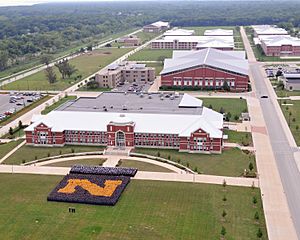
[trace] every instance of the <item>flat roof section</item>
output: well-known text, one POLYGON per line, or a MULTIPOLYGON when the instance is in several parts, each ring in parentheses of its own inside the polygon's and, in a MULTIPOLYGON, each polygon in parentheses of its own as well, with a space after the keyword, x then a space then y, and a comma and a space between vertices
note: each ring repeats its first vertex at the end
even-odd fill
POLYGON ((95 112, 105 112, 128 113, 146 113, 169 114, 198 115, 202 114, 203 109, 201 100, 185 94, 173 94, 167 93, 163 94, 159 93, 143 93, 143 95, 134 93, 114 92, 105 92, 97 97, 93 98, 82 97, 74 101, 69 102, 61 106, 56 110, 60 111, 95 112))

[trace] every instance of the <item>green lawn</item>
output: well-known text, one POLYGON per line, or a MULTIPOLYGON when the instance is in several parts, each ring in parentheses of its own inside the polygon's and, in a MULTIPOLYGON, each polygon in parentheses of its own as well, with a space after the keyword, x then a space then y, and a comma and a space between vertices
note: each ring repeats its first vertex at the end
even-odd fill
POLYGON ((76 98, 76 96, 67 96, 63 98, 51 105, 46 107, 42 112, 42 114, 47 114, 60 106, 68 101, 73 100, 77 99, 76 98))
POLYGON ((179 152, 176 150, 160 149, 156 149, 136 148, 134 152, 156 156, 157 156, 159 151, 161 157, 169 159, 175 162, 179 162, 195 171, 197 167, 197 171, 204 174, 214 175, 231 176, 240 176, 244 173, 244 169, 248 169, 249 163, 252 162, 254 166, 254 170, 256 169, 255 164, 255 156, 251 154, 247 154, 238 149, 233 148, 227 150, 223 150, 222 154, 205 154, 187 153, 179 152))
POLYGON ((2 136, 1 138, 4 139, 13 139, 18 137, 22 137, 25 133, 24 131, 25 127, 24 125, 23 128, 21 128, 17 127, 13 129, 13 134, 11 135, 8 133, 2 136))
POLYGON ((228 139, 227 141, 231 143, 237 143, 241 145, 253 145, 252 141, 252 137, 251 133, 245 132, 239 132, 225 129, 224 132, 225 135, 228 135, 228 139))
POLYGON ((140 37, 141 43, 142 44, 143 44, 158 36, 160 34, 155 33, 151 33, 143 32, 143 31, 136 34, 136 35, 139 39, 140 37))
POLYGON ((205 239, 219 240, 222 226, 226 228, 226 239, 237 239, 250 240, 257 239, 256 234, 259 227, 263 230, 263 240, 268 240, 259 189, 227 186, 224 192, 222 186, 202 184, 132 180, 123 193, 119 201, 114 207, 53 202, 46 202, 47 196, 62 178, 62 176, 52 176, 9 174, 0 174, 0 191, 1 195, 0 204, 1 211, 0 228, 2 239, 28 239, 32 240, 69 239, 80 240, 87 239, 91 240, 96 239, 127 240, 131 239, 156 240, 171 240, 175 239, 194 240, 205 239), (255 195, 258 200, 257 207, 253 207, 252 200, 255 195), (76 207, 76 213, 68 213, 68 207, 76 207), (260 218, 258 224, 254 220, 255 212, 258 212, 260 218), (227 212, 226 221, 221 220, 223 210, 227 212), (222 200, 225 195, 227 199, 225 206, 222 200))
POLYGON ((0 160, 3 157, 13 149, 20 144, 23 140, 16 140, 18 141, 14 141, 7 143, 0 144, 0 160))
POLYGON ((5 125, 11 122, 28 112, 45 102, 52 98, 52 96, 49 96, 47 95, 38 100, 34 102, 29 105, 26 106, 20 110, 14 113, 7 118, 1 121, 0 120, 0 125, 5 125))
POLYGON ((25 145, 19 149, 11 156, 7 159, 6 158, 5 163, 10 164, 20 164, 24 162, 24 161, 27 162, 43 158, 48 157, 48 155, 53 156, 57 156, 63 154, 68 154, 72 153, 72 149, 73 149, 75 153, 83 152, 87 152, 102 151, 104 147, 94 146, 75 146, 53 147, 37 147, 25 145))
POLYGON ((277 90, 275 91, 278 97, 283 97, 296 96, 300 96, 300 91, 293 91, 281 90, 277 90))
POLYGON ((140 171, 161 172, 174 172, 166 168, 153 164, 139 161, 131 160, 129 160, 123 159, 119 161, 119 165, 117 166, 122 167, 136 168, 140 171))
POLYGON ((298 146, 300 145, 300 101, 283 100, 279 100, 279 103, 283 104, 284 102, 288 104, 294 104, 291 106, 282 106, 281 104, 281 108, 286 119, 289 125, 293 135, 298 146), (290 114, 291 112, 291 116, 290 114))
POLYGON ((103 158, 96 158, 94 159, 82 159, 67 161, 60 162, 44 165, 47 166, 64 167, 71 167, 76 164, 90 165, 101 166, 107 160, 103 158))
POLYGON ((54 68, 58 79, 56 83, 50 84, 47 80, 44 71, 41 71, 37 73, 14 82, 3 86, 3 90, 62 90, 67 88, 81 80, 75 80, 74 77, 81 75, 82 79, 94 73, 104 67, 131 50, 131 48, 104 48, 102 49, 96 50, 92 53, 88 53, 76 58, 70 60, 70 64, 74 65, 78 70, 70 79, 62 79, 56 67, 54 68))
POLYGON ((245 99, 241 99, 215 98, 201 98, 203 101, 204 106, 208 107, 212 107, 212 109, 219 112, 221 109, 222 107, 225 113, 226 113, 230 112, 231 116, 229 119, 229 121, 239 121, 238 119, 236 120, 236 117, 240 117, 242 112, 247 112, 247 103, 245 99))
POLYGON ((151 49, 147 48, 140 51, 139 51, 128 58, 128 60, 133 61, 161 61, 161 57, 170 58, 172 57, 172 54, 173 50, 167 49, 151 49))

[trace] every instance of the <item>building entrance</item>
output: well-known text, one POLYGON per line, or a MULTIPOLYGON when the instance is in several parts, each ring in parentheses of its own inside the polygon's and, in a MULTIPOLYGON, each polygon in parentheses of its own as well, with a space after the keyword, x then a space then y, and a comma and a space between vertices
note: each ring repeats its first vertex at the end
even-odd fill
POLYGON ((124 132, 120 131, 119 130, 116 134, 116 146, 120 148, 124 148, 125 146, 125 136, 124 132))

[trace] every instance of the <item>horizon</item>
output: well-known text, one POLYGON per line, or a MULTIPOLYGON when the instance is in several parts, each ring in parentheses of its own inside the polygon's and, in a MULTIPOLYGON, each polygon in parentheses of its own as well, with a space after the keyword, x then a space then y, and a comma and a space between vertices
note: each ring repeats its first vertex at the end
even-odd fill
MULTIPOLYGON (((12 0, 8 1, 4 0, 0 0, 0 7, 5 7, 12 6, 10 7, 17 6, 32 6, 37 4, 58 3, 75 3, 102 2, 120 2, 118 1, 127 2, 132 2, 136 1, 141 2, 146 1, 144 2, 155 1, 161 1, 159 0, 12 0)), ((194 2, 199 1, 206 2, 221 1, 225 1, 230 2, 228 1, 236 2, 234 1, 254 2, 260 2, 264 0, 188 0, 194 2)), ((266 0, 269 1, 297 1, 295 0, 266 0)), ((178 2, 182 1, 183 3, 183 0, 165 0, 168 1, 176 1, 178 2)))

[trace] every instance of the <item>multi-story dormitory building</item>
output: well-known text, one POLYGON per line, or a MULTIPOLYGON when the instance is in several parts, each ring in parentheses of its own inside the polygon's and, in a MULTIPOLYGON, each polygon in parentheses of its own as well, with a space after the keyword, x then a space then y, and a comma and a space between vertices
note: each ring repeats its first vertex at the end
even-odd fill
POLYGON ((161 94, 159 93, 147 94, 122 93, 118 92, 108 92, 102 94, 96 98, 80 98, 74 102, 66 104, 59 109, 46 115, 39 115, 34 117, 30 126, 25 129, 27 144, 37 146, 63 146, 67 144, 72 145, 87 145, 123 147, 144 147, 178 149, 178 151, 212 153, 221 153, 223 142, 223 134, 222 130, 223 126, 223 115, 203 106, 202 101, 187 94, 161 94))
POLYGON ((138 64, 135 62, 123 62, 118 64, 112 64, 107 67, 103 69, 95 75, 95 80, 99 83, 99 87, 106 88, 115 88, 118 84, 126 82, 132 83, 137 82, 147 82, 155 80, 155 68, 147 67, 146 64, 138 64))

